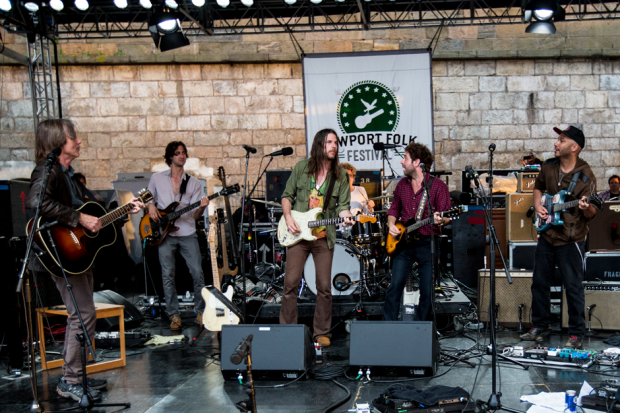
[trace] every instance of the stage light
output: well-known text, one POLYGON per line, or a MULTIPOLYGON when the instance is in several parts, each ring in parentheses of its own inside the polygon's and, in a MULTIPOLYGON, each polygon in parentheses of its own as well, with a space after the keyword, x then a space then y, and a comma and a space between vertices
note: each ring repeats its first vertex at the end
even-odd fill
POLYGON ((320 4, 322 0, 309 0, 314 4, 320 4))
POLYGON ((114 4, 119 8, 121 9, 125 9, 128 5, 128 4, 127 0, 114 0, 114 4))
POLYGON ((142 7, 146 9, 150 9, 152 8, 152 4, 150 0, 140 0, 139 3, 142 7))
POLYGON ((345 0, 334 0, 337 2, 343 3, 345 0))
POLYGON ((0 0, 0 10, 6 11, 7 12, 11 10, 12 6, 10 0, 0 0))
POLYGON ((286 4, 291 5, 295 4, 296 2, 296 0, 284 0, 286 4))
POLYGON ((560 21, 565 20, 565 11, 556 0, 531 0, 526 6, 524 10, 524 21, 532 23, 526 28, 526 33, 547 34, 556 34, 556 29, 552 21, 560 21), (532 18, 536 21, 532 22, 532 18))
POLYGON ((89 4, 87 0, 75 0, 74 3, 76 7, 77 8, 82 11, 84 11, 88 9, 89 8, 89 4))
POLYGON ((50 7, 55 10, 58 11, 60 11, 64 9, 64 2, 63 4, 62 0, 51 0, 50 3, 50 7))
POLYGON ((220 7, 225 8, 230 4, 230 0, 216 0, 217 3, 220 7))
POLYGON ((153 14, 149 20, 149 30, 156 46, 163 52, 189 45, 190 43, 182 29, 179 19, 183 16, 179 14, 167 11, 160 11, 153 14))
POLYGON ((204 6, 205 2, 205 0, 192 0, 192 2, 196 7, 200 7, 204 6))
POLYGON ((178 5, 176 1, 174 0, 165 0, 165 5, 173 9, 177 9, 178 7, 178 5))
POLYGON ((241 0, 241 3, 246 6, 249 7, 251 7, 254 3, 254 1, 252 0, 241 0))
POLYGON ((24 9, 25 7, 28 11, 33 13, 38 11, 40 7, 41 6, 37 3, 33 1, 28 1, 24 3, 23 2, 24 9))

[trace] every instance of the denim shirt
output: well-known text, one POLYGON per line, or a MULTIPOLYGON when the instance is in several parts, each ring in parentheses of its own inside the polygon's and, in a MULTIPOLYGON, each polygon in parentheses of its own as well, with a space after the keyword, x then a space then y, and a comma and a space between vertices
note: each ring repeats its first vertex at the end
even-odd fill
MULTIPOLYGON (((293 211, 304 212, 308 212, 308 201, 310 192, 313 188, 312 182, 312 177, 308 173, 308 166, 309 160, 302 160, 296 164, 286 185, 282 198, 288 199, 291 202, 293 211)), ((350 190, 348 176, 344 169, 340 167, 340 178, 335 182, 331 198, 325 214, 325 218, 335 218, 339 216, 340 212, 350 209, 350 190)), ((329 225, 327 228, 326 238, 330 249, 334 247, 336 240, 336 225, 329 225)), ((327 184, 333 175, 330 171, 326 178, 327 184)))

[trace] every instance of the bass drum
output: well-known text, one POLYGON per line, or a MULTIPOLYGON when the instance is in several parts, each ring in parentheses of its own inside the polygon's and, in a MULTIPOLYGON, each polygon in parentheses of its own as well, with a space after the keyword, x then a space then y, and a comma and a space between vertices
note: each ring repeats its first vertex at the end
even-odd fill
MULTIPOLYGON (((332 292, 333 297, 343 296, 352 294, 357 290, 360 279, 360 262, 358 257, 359 251, 356 246, 343 240, 336 240, 332 264, 331 278, 332 292)), ((304 276, 307 287, 316 295, 317 294, 316 281, 316 273, 314 261, 312 254, 310 254, 305 264, 304 271, 304 276)))

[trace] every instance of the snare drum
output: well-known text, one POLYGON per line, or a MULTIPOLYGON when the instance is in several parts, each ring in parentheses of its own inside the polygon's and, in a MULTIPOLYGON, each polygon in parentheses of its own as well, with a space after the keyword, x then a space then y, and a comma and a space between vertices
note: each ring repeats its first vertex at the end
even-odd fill
POLYGON ((356 222, 351 228, 351 234, 350 239, 352 243, 359 244, 367 244, 375 242, 380 241, 382 237, 381 230, 381 224, 379 220, 374 223, 368 222, 364 223, 356 222))
MULTIPOLYGON (((356 246, 343 240, 336 240, 332 264, 331 280, 332 288, 332 296, 347 295, 353 294, 357 289, 359 285, 350 283, 360 281, 360 262, 358 257, 359 251, 356 246)), ((305 264, 304 271, 304 276, 307 286, 315 295, 317 294, 316 281, 316 273, 313 256, 310 254, 305 264)))

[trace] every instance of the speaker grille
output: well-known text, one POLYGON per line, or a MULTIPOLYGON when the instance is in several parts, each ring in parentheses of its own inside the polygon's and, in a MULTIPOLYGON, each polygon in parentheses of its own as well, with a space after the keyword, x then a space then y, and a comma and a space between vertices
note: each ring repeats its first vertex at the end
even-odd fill
MULTIPOLYGON (((530 313, 531 305, 531 295, 532 277, 533 273, 530 271, 516 271, 512 270, 510 273, 513 280, 513 285, 509 284, 507 280, 504 271, 496 271, 495 284, 496 295, 495 302, 499 304, 498 313, 498 320, 500 324, 506 327, 517 327, 519 322, 519 305, 524 304, 522 311, 522 321, 525 326, 529 326, 531 319, 530 313)), ((490 283, 489 274, 489 270, 480 270, 479 274, 478 299, 479 317, 481 321, 485 322, 489 321, 490 283)))
MULTIPOLYGON (((620 291, 597 291, 585 290, 585 302, 586 328, 588 324, 588 316, 587 307, 596 304, 596 308, 592 312, 592 318, 591 325, 592 329, 601 330, 620 330, 620 313, 618 310, 618 303, 620 299, 620 291)), ((568 328, 568 311, 566 303, 566 293, 563 289, 562 296, 562 328, 568 328)), ((605 283, 600 286, 604 287, 605 283)))

